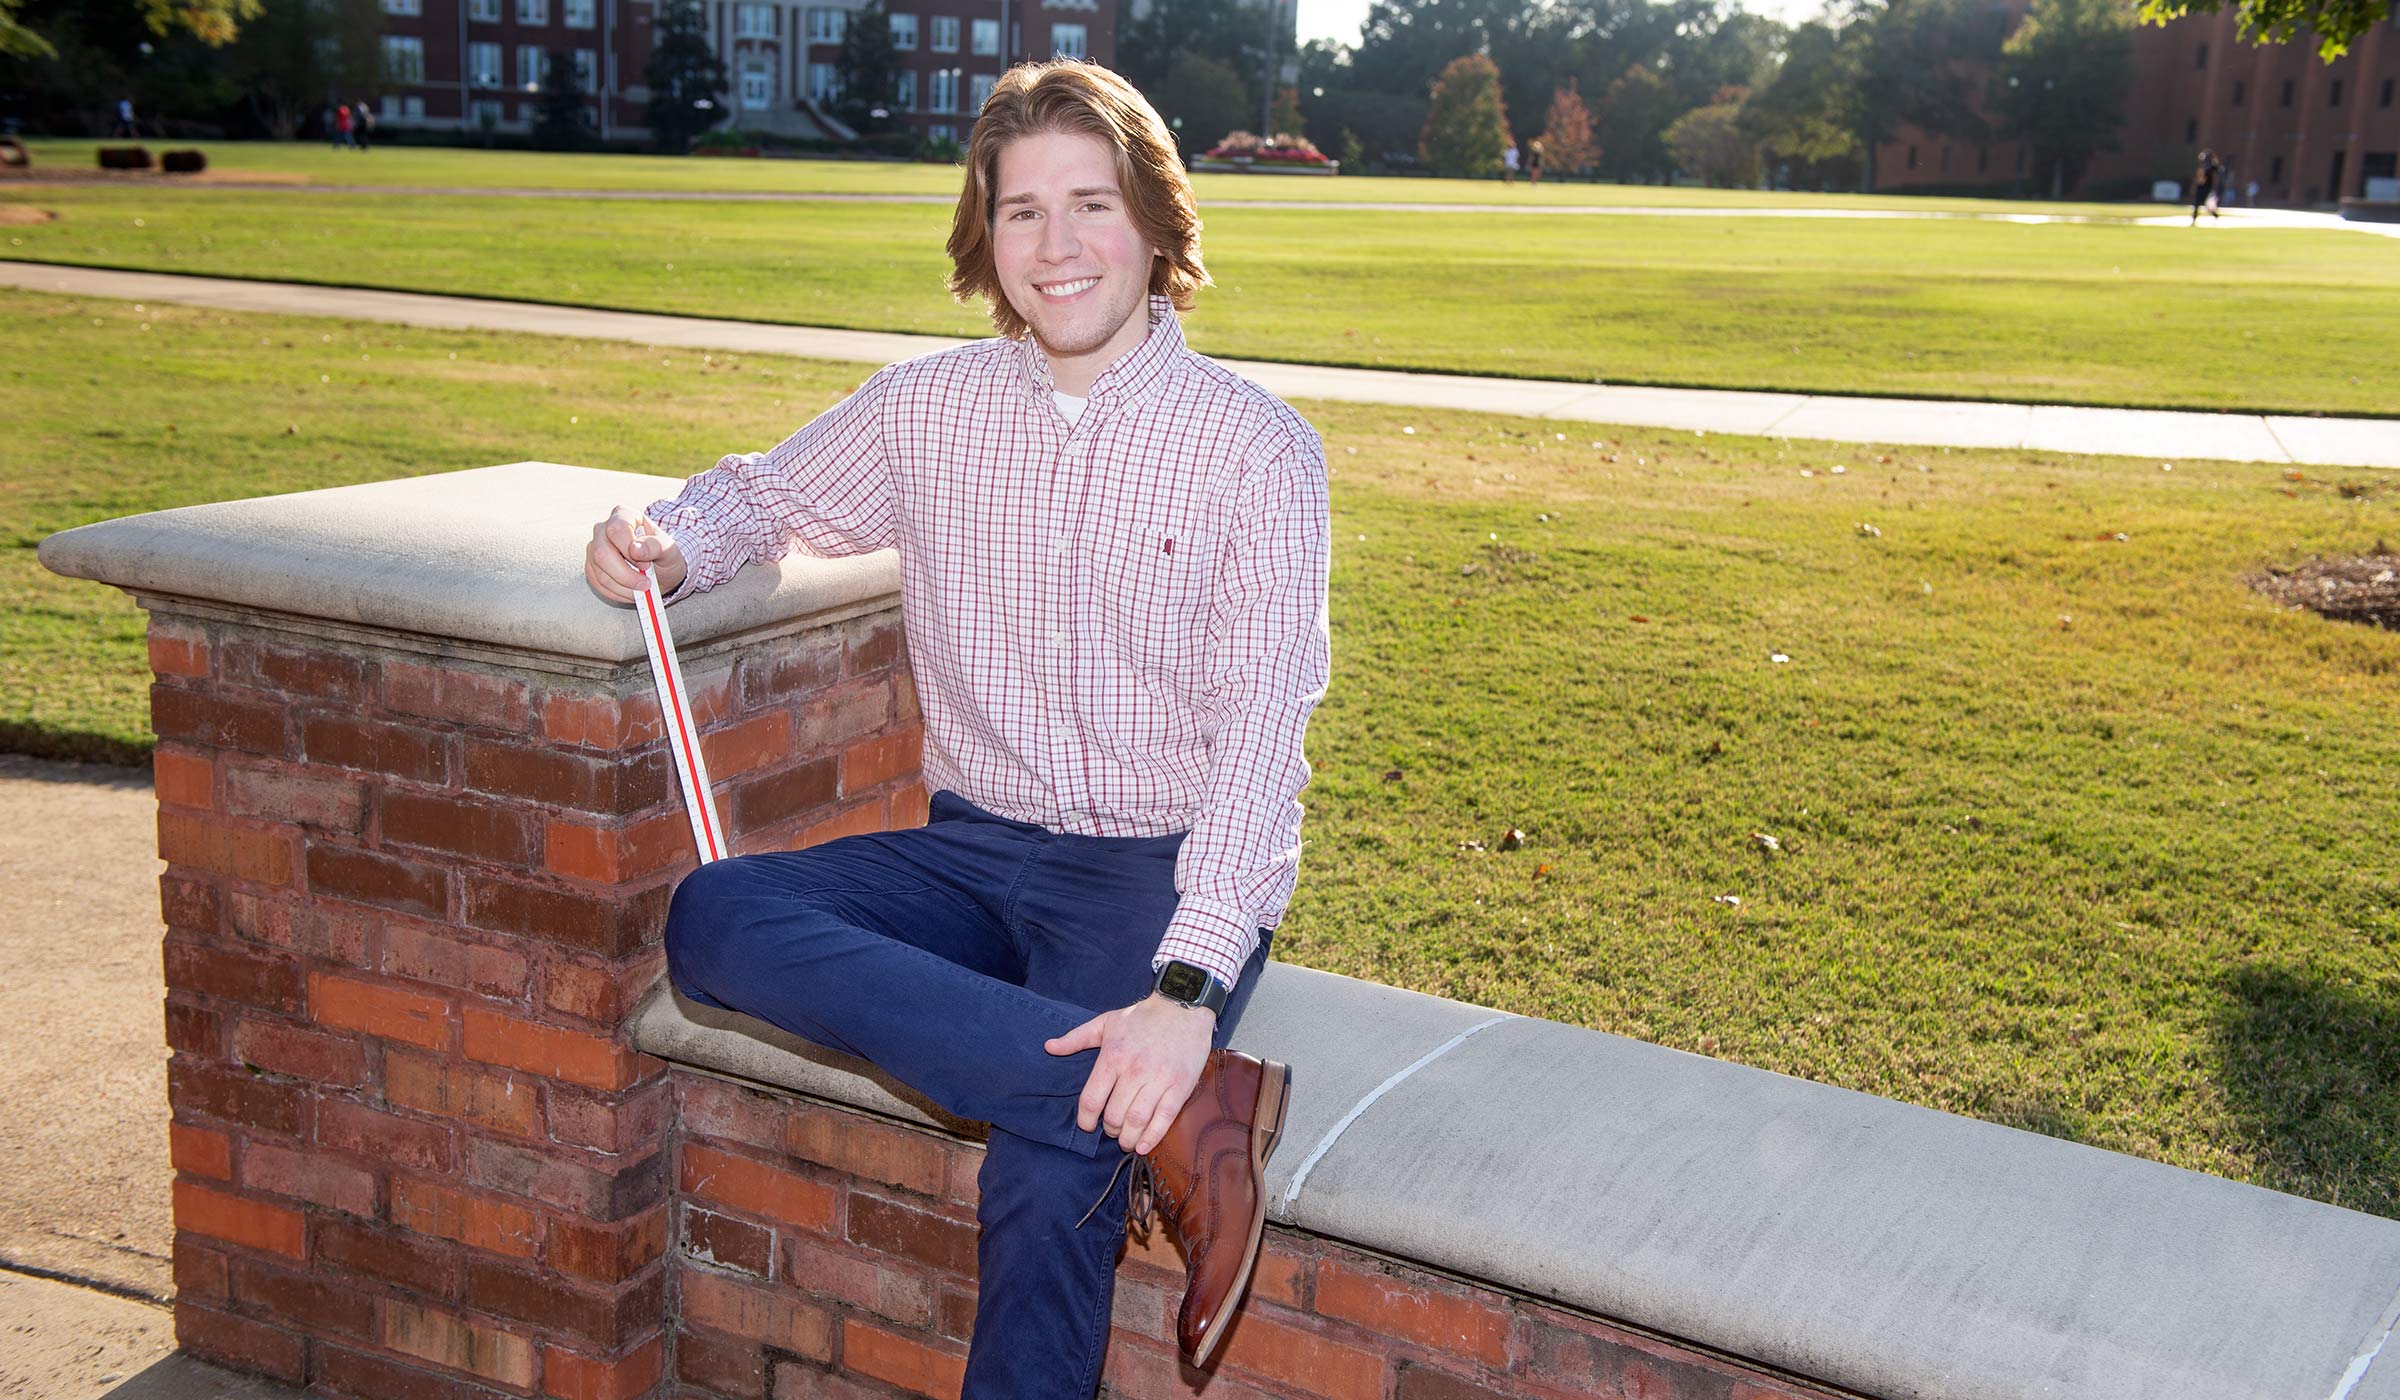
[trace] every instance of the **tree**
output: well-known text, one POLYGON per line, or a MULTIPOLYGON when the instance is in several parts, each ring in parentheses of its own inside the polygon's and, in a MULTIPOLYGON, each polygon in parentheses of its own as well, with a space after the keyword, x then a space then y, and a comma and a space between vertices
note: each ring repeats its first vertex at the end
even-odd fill
POLYGON ((1662 140, 1684 172, 1697 176, 1711 186, 1733 188, 1756 186, 1759 176, 1757 139, 1742 125, 1741 106, 1748 93, 1737 86, 1720 91, 1715 102, 1690 111, 1666 128, 1662 140))
POLYGON ((24 58, 47 58, 56 56, 55 46, 41 35, 18 20, 19 0, 0 0, 0 56, 24 58))
POLYGON ((693 138, 717 124, 724 114, 722 99, 730 86, 725 66, 708 42, 700 0, 663 0, 656 16, 652 54, 644 72, 650 95, 646 116, 658 150, 679 154, 688 150, 693 138))
POLYGON ((1188 153, 1204 153, 1231 131, 1247 127, 1250 118, 1249 96, 1239 76, 1223 61, 1200 53, 1179 54, 1149 95, 1162 118, 1167 119, 1188 153))
POLYGON ((1277 90, 1272 106, 1267 135, 1304 134, 1305 121, 1298 99, 1298 92, 1295 87, 1285 86, 1277 90))
POLYGON ((547 51, 539 108, 531 136, 536 148, 558 151, 589 149, 594 143, 594 134, 587 107, 588 96, 569 53, 563 50, 547 51))
POLYGON ((896 105, 900 65, 891 35, 889 17, 880 0, 871 0, 863 9, 850 13, 836 64, 841 99, 835 105, 835 114, 856 132, 867 134, 900 127, 891 114, 896 105), (879 107, 885 115, 874 115, 879 107))
POLYGON ((226 68, 257 121, 278 139, 293 139, 304 121, 328 102, 328 95, 357 94, 381 84, 380 11, 374 0, 272 0, 246 25, 226 53, 226 68))
MULTIPOLYGON (((2389 0, 2232 0, 2241 35, 2248 41, 2288 42, 2304 32, 2317 38, 2320 58, 2328 64, 2348 51, 2350 44, 2391 14, 2389 0)), ((2140 19, 2159 25, 2188 14, 2217 12, 2226 0, 2140 0, 2140 19)))
POLYGON ((2008 20, 2006 11, 1977 8, 1979 0, 1860 0, 1860 8, 1841 38, 1856 56, 1849 73, 1856 92, 1849 108, 1865 159, 1867 188, 1875 187, 1875 147, 1895 137, 1903 126, 1913 126, 1932 135, 1974 140, 1986 134, 1986 124, 1971 100, 1979 81, 1997 58, 2008 20))
POLYGON ((152 34, 163 37, 179 30, 188 32, 211 47, 223 47, 235 38, 241 25, 261 13, 263 0, 141 0, 145 20, 152 34))
POLYGON ((1136 18, 1131 0, 1121 0, 1118 25, 1118 71, 1147 95, 1163 85, 1181 61, 1188 57, 1212 60, 1234 76, 1244 95, 1238 119, 1203 139, 1187 127, 1185 134, 1194 147, 1204 149, 1226 130, 1248 126, 1259 115, 1259 90, 1253 85, 1258 75, 1264 35, 1260 6, 1235 0, 1154 0, 1136 18))
POLYGON ((1550 168, 1562 175, 1581 174, 1592 166, 1598 155, 1592 139, 1592 127, 1588 112, 1578 93, 1575 78, 1569 77, 1553 93, 1540 139, 1550 168))
POLYGON ((2116 135, 2133 82, 2133 15, 2125 0, 2037 0, 2005 45, 1986 103, 1999 116, 2003 135, 2025 142, 2032 158, 2034 179, 2056 198, 2079 183, 2094 153, 2118 149, 2116 135))
POLYGON ((1663 177, 1670 163, 1661 135, 1670 118, 1670 97, 1663 79, 1648 65, 1634 64, 1608 85, 1599 116, 1600 169, 1612 179, 1647 181, 1663 177))
POLYGON ((1502 150, 1508 139, 1508 125, 1500 88, 1500 72, 1491 59, 1481 54, 1469 54, 1448 63, 1434 87, 1419 144, 1420 156, 1436 174, 1482 177, 1500 172, 1502 150))
POLYGON ((1819 166, 1851 160, 1858 151, 1855 72, 1856 52, 1843 44, 1841 32, 1825 22, 1809 22, 1794 30, 1783 62, 1770 82, 1746 101, 1743 114, 1752 134, 1768 152, 1785 159, 1819 166))

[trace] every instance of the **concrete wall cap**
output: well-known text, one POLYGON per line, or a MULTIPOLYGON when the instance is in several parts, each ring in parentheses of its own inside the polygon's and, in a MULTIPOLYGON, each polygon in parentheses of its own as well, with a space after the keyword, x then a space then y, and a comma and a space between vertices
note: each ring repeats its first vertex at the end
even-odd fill
MULTIPOLYGON (((2356 1400, 2395 1393, 2400 1336, 2344 1390, 2345 1375, 2391 1330, 2400 1299, 2400 1223, 2109 1152, 1617 1037, 1284 965, 1263 974, 1233 1044, 1293 1064, 1293 1100, 1269 1169, 1270 1217, 1359 1247, 1561 1303, 1867 1395, 1974 1400, 2051 1396, 2173 1397, 2177 1400, 2356 1400)), ((693 1006, 662 986, 635 1014, 634 1044, 664 1058, 935 1126, 960 1127, 879 1072, 738 1015, 693 1006)))
MULTIPOLYGON (((539 462, 524 463, 189 507, 100 522, 51 535, 39 547, 40 561, 54 572, 109 583, 140 595, 165 596, 605 663, 635 662, 645 654, 633 609, 600 601, 583 579, 583 552, 593 524, 619 503, 635 509, 681 488, 674 479, 539 462)), ((721 588, 678 603, 670 614, 679 650, 687 652, 791 621, 897 597, 897 555, 887 552, 834 561, 795 554, 770 567, 746 569, 721 588)))

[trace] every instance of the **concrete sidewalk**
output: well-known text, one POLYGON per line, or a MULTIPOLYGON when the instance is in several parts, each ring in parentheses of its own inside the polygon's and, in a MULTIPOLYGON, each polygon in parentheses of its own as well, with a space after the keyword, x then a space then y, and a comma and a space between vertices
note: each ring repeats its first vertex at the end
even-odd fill
MULTIPOLYGON (((1282 397, 1460 409, 1601 424, 1708 431, 1865 444, 2021 449, 2179 459, 2203 458, 2317 468, 2400 467, 2400 420, 2138 410, 1616 386, 1225 360, 1225 364, 1282 397)), ((443 328, 546 334, 681 348, 776 354, 882 364, 959 344, 941 337, 822 329, 439 296, 0 261, 0 285, 45 292, 206 306, 222 310, 333 317, 443 328)))

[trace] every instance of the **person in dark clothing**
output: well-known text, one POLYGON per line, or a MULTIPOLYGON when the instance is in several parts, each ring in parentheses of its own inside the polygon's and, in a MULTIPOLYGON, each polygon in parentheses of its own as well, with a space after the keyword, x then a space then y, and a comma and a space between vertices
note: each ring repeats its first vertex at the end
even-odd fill
POLYGON ((352 141, 355 148, 361 152, 367 151, 374 124, 374 118, 367 103, 363 102, 353 103, 352 141))
POLYGON ((2213 150, 2202 150, 2193 185, 2193 204, 2190 221, 2196 225, 2198 215, 2204 207, 2214 218, 2222 218, 2218 208, 2224 169, 2213 150))

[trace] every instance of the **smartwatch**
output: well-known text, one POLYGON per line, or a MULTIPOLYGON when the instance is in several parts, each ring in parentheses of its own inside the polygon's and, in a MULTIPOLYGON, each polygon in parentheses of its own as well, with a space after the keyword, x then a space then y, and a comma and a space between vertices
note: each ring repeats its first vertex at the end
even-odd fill
POLYGON ((1200 1007, 1221 1015, 1227 1003, 1230 990, 1225 983, 1207 970, 1192 964, 1170 959, 1157 970, 1153 991, 1172 1001, 1188 1007, 1200 1007))

